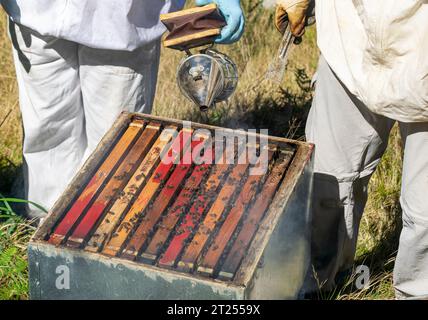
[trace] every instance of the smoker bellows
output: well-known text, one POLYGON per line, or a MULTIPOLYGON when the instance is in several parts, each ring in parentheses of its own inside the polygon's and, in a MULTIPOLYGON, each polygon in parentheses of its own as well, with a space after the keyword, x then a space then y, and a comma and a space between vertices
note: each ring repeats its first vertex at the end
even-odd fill
POLYGON ((263 137, 242 132, 236 134, 231 161, 226 161, 227 139, 226 129, 196 124, 186 127, 179 121, 140 114, 123 113, 78 174, 37 231, 29 245, 30 287, 31 297, 38 299, 60 298, 203 299, 296 298, 308 267, 310 214, 309 203, 312 171, 311 166, 312 145, 274 137, 264 137, 268 143, 261 143, 263 137), (57 287, 58 267, 68 271, 69 288, 57 287), (266 170, 253 174, 262 165, 262 151, 265 155, 266 170), (196 153, 200 161, 192 161, 196 153))

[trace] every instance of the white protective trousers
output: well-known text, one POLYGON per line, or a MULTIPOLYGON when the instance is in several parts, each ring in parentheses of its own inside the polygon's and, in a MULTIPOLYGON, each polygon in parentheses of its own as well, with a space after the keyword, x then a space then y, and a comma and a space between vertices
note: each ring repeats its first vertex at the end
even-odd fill
MULTIPOLYGON (((21 25, 10 22, 9 30, 12 43, 19 90, 19 96, 24 132, 23 148, 24 166, 24 178, 26 198, 50 209, 87 157, 94 149, 121 111, 151 112, 157 78, 160 45, 158 40, 131 52, 95 49, 73 42, 49 36, 42 36, 35 31, 21 25)), ((32 207, 30 215, 35 216, 42 214, 32 207)))
MULTIPOLYGON (((313 263, 319 283, 324 283, 327 289, 335 285, 334 278, 338 272, 351 268, 354 260, 359 226, 367 198, 367 188, 370 177, 375 170, 387 146, 388 138, 395 121, 372 112, 344 87, 322 56, 318 68, 314 101, 309 116, 306 129, 307 140, 316 144, 313 214, 313 242, 312 247, 313 263)), ((428 297, 428 123, 399 123, 404 146, 404 155, 401 197, 400 201, 403 213, 403 224, 394 271, 394 284, 398 298, 411 297, 428 297)))

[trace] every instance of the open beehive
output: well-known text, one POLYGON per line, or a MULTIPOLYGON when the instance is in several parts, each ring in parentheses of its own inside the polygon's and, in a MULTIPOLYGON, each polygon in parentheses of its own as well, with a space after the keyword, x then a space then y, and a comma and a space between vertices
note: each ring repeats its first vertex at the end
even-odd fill
POLYGON ((261 144, 262 137, 255 133, 250 143, 249 134, 241 131, 232 133, 233 153, 226 152, 230 132, 225 129, 196 124, 185 126, 179 121, 139 114, 124 113, 103 140, 40 227, 30 243, 29 249, 31 297, 36 298, 221 298, 279 298, 296 297, 302 284, 308 261, 310 212, 308 203, 311 183, 311 144, 266 136, 267 144, 261 144), (69 289, 57 288, 57 266, 65 266, 70 270, 69 289), (258 170, 263 164, 266 170, 258 170))

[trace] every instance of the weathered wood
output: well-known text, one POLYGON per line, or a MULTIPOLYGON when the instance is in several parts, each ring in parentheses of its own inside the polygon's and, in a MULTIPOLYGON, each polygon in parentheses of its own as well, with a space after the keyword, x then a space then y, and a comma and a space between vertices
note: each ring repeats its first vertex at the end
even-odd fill
POLYGON ((212 4, 202 7, 198 7, 171 13, 160 15, 160 20, 167 28, 169 33, 165 38, 163 42, 164 46, 180 50, 184 50, 212 43, 214 42, 215 37, 221 33, 221 28, 225 26, 226 24, 224 19, 217 9, 216 4, 212 4))
POLYGON ((214 42, 215 37, 221 34, 221 28, 214 28, 216 29, 211 29, 192 34, 187 35, 177 38, 163 41, 163 44, 165 47, 176 48, 180 50, 190 49, 195 47, 202 46, 208 43, 214 42))
POLYGON ((254 237, 267 210, 271 204, 276 192, 282 181, 287 171, 286 170, 292 160, 293 154, 289 153, 285 153, 277 160, 269 175, 261 193, 257 197, 256 201, 250 210, 243 224, 243 226, 225 260, 219 273, 219 278, 230 280, 235 276, 241 262, 246 255, 251 242, 254 237))
POLYGON ((179 159, 183 150, 189 146, 191 138, 191 132, 186 129, 183 129, 173 143, 168 152, 168 158, 173 158, 174 161, 161 161, 161 162, 150 179, 144 187, 138 197, 117 228, 112 235, 111 238, 105 246, 102 252, 107 255, 114 256, 118 254, 126 240, 140 218, 144 213, 160 186, 160 185, 164 183, 174 165, 175 160, 179 159))
POLYGON ((113 204, 106 215, 101 222, 90 239, 85 249, 89 251, 96 252, 101 248, 103 244, 111 235, 119 220, 129 206, 132 200, 133 200, 157 166, 160 160, 161 153, 164 152, 169 143, 174 137, 177 127, 175 126, 168 126, 158 137, 148 153, 135 172, 124 189, 123 190, 123 195, 118 198, 113 204))
MULTIPOLYGON (((256 194, 259 186, 262 182, 265 175, 250 175, 244 185, 238 197, 213 241, 211 243, 208 250, 198 268, 198 272, 200 272, 208 275, 212 275, 216 266, 218 263, 237 226, 248 206, 256 194)), ((268 165, 274 156, 275 149, 270 149, 268 152, 268 165)), ((256 164, 256 167, 260 168, 262 164, 260 161, 256 164)))
POLYGON ((185 178, 192 167, 191 163, 183 163, 183 159, 187 157, 190 161, 193 148, 196 148, 199 144, 203 143, 203 140, 193 140, 191 143, 191 147, 186 150, 183 155, 183 158, 176 167, 150 209, 148 210, 140 224, 132 236, 126 248, 122 253, 122 257, 133 260, 135 259, 159 220, 164 212, 179 190, 182 182, 185 178))
POLYGON ((132 147, 133 143, 138 136, 144 126, 144 121, 134 121, 128 128, 117 143, 110 154, 99 168, 80 195, 66 214, 49 238, 49 243, 57 245, 61 243, 84 212, 94 197, 111 175, 115 167, 120 164, 121 159, 126 152, 132 147))
POLYGON ((232 199, 232 198, 247 170, 249 166, 249 162, 245 160, 245 163, 237 164, 233 169, 225 184, 219 193, 217 198, 211 207, 202 223, 199 226, 194 238, 186 249, 184 254, 178 264, 177 269, 185 271, 193 270, 195 263, 202 251, 206 243, 214 229, 220 222, 220 219, 232 199))
POLYGON ((183 219, 181 223, 178 227, 175 234, 158 263, 162 267, 170 268, 174 266, 177 258, 184 248, 186 242, 191 236, 193 231, 198 225, 205 211, 211 202, 211 200, 216 198, 218 189, 222 181, 224 176, 228 171, 231 165, 224 162, 221 164, 216 164, 213 168, 204 186, 194 201, 190 209, 183 219))
POLYGON ((213 10, 217 9, 217 5, 214 3, 198 7, 194 7, 186 9, 168 13, 164 14, 160 14, 160 19, 162 22, 167 21, 171 19, 179 18, 181 17, 199 13, 207 13, 212 11, 213 10))
MULTIPOLYGON (((233 283, 243 283, 251 278, 257 267, 253 260, 260 261, 264 253, 261 249, 272 235, 280 219, 285 219, 285 210, 293 213, 298 216, 294 208, 287 208, 291 196, 295 191, 299 180, 301 179, 310 186, 311 178, 310 176, 303 177, 313 169, 308 167, 304 169, 311 160, 311 155, 313 155, 314 145, 308 144, 303 144, 298 147, 293 154, 286 151, 282 152, 286 157, 290 157, 291 161, 280 184, 277 189, 275 195, 262 219, 259 224, 257 231, 254 235, 238 268, 233 279, 233 283), (304 171, 309 168, 309 171, 304 171)), ((307 219, 303 215, 309 213, 306 211, 301 211, 300 214, 303 219, 307 219)), ((308 202, 311 200, 306 199, 299 199, 308 202)), ((310 198, 310 192, 307 196, 310 198)))
MULTIPOLYGON (((165 243, 177 226, 176 225, 180 218, 185 214, 193 199, 194 195, 197 191, 204 178, 209 171, 211 164, 200 164, 195 166, 191 175, 187 180, 185 185, 173 204, 171 206, 164 218, 161 222, 159 228, 156 232, 147 248, 142 255, 144 259, 150 262, 154 262, 158 257, 165 243)), ((204 157, 206 156, 213 160, 213 151, 211 147, 205 151, 204 157)))
POLYGON ((66 242, 67 246, 74 247, 79 247, 89 235, 91 231, 100 218, 106 208, 112 199, 121 191, 136 167, 141 160, 146 154, 160 130, 160 124, 154 123, 149 123, 145 128, 143 132, 137 140, 111 178, 92 204, 85 215, 66 242))

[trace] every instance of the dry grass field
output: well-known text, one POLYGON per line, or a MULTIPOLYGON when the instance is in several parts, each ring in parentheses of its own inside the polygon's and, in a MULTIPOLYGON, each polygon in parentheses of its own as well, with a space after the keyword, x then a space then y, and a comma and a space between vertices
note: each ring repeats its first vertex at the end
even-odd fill
MULTIPOLYGON (((264 74, 275 54, 280 38, 273 26, 273 12, 262 7, 259 0, 244 1, 247 20, 247 28, 244 36, 239 43, 229 46, 219 46, 218 49, 230 55, 237 64, 240 72, 239 86, 236 93, 227 104, 223 104, 203 115, 181 96, 175 81, 176 66, 183 57, 182 53, 171 50, 163 50, 162 54, 154 113, 163 116, 190 120, 235 128, 268 128, 271 134, 304 140, 304 129, 305 119, 310 107, 312 95, 311 79, 316 69, 318 54, 314 27, 309 28, 304 38, 303 43, 294 49, 291 55, 285 79, 281 85, 274 84, 264 79, 264 74)), ((402 151, 400 137, 395 129, 388 148, 379 168, 371 180, 369 201, 362 222, 356 264, 367 264, 371 271, 371 284, 366 290, 356 290, 352 276, 345 285, 328 294, 319 295, 323 299, 391 299, 394 295, 392 287, 392 271, 400 227, 400 211, 399 200, 402 151)), ((14 72, 9 39, 8 40, 6 17, 2 13, 0 27, 0 194, 10 195, 13 182, 17 175, 22 162, 21 149, 22 134, 18 101, 18 93, 14 72)), ((4 215, 0 209, 0 299, 28 299, 28 288, 26 262, 26 244, 33 229, 29 224, 10 210, 4 215)), ((4 206, 0 201, 0 208, 4 206)))

